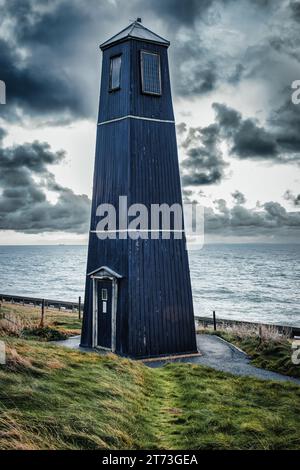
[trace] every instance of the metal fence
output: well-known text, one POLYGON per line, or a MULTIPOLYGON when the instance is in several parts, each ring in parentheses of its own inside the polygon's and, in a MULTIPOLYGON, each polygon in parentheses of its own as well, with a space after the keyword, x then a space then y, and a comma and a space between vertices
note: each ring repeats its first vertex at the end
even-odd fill
MULTIPOLYGON (((77 302, 76 302, 38 298, 31 297, 0 294, 0 301, 24 305, 38 306, 42 308, 50 308, 67 311, 78 312, 80 317, 84 306, 81 301, 81 297, 79 297, 77 302)), ((240 325, 275 327, 281 332, 289 333, 291 337, 296 336, 300 336, 300 328, 298 327, 284 325, 270 324, 265 324, 243 321, 225 319, 216 317, 216 312, 212 312, 212 317, 195 316, 196 321, 204 326, 213 326, 215 330, 223 326, 240 325)))

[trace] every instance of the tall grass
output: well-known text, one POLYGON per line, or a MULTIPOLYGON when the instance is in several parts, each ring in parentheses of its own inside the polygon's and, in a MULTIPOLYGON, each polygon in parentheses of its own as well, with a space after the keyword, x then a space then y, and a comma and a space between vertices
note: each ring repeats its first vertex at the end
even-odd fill
POLYGON ((251 378, 236 377, 199 366, 184 364, 173 364, 157 369, 150 369, 142 364, 111 355, 103 356, 78 352, 42 343, 7 336, 8 364, 0 369, 0 449, 297 449, 300 445, 300 430, 298 424, 300 409, 300 387, 290 384, 259 381, 251 378))
POLYGON ((45 309, 45 316, 44 327, 41 329, 41 308, 28 305, 24 306, 16 304, 2 303, 0 306, 0 335, 2 334, 21 337, 25 335, 28 336, 36 336, 43 340, 60 339, 64 339, 68 336, 81 333, 81 322, 78 318, 78 313, 64 312, 52 309, 45 309))

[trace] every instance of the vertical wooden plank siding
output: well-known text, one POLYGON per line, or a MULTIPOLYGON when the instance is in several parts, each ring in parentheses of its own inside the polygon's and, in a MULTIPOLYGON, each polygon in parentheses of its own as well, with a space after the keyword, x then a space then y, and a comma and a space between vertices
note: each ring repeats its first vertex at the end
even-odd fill
MULTIPOLYGON (((151 214, 151 204, 182 204, 175 126, 174 122, 161 122, 130 118, 125 116, 135 116, 167 121, 174 121, 168 62, 167 47, 129 38, 123 42, 112 45, 103 51, 103 58, 99 114, 96 149, 91 218, 91 231, 95 231, 99 219, 96 215, 96 209, 102 203, 109 203, 118 208, 119 196, 128 196, 128 206, 137 203, 145 205, 151 214), (162 96, 143 95, 141 87, 140 54, 142 49, 160 54, 161 64, 162 96), (110 57, 122 54, 121 79, 120 91, 109 92, 109 75, 110 57), (112 122, 106 122, 123 117, 127 118, 112 122)), ((90 233, 87 269, 87 274, 104 265, 123 276, 118 282, 118 295, 116 329, 116 350, 117 354, 138 358, 192 352, 196 352, 196 344, 192 296, 187 252, 185 248, 185 238, 176 241, 171 234, 171 240, 163 239, 161 233, 158 239, 132 239, 99 240, 95 233, 90 233)), ((81 345, 87 347, 92 345, 93 323, 93 292, 91 280, 87 275, 81 345)))

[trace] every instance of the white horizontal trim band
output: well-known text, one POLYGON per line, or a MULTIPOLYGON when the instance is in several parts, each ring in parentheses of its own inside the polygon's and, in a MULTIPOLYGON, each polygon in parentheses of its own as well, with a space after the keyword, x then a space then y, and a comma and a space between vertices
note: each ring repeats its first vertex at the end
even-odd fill
POLYGON ((165 120, 153 118, 144 117, 132 115, 127 115, 122 117, 98 123, 99 126, 115 122, 123 120, 128 118, 133 119, 150 121, 155 122, 174 123, 176 122, 173 120, 165 120))
POLYGON ((180 233, 184 233, 184 230, 180 230, 156 229, 158 230, 152 229, 122 229, 119 230, 92 230, 89 232, 94 233, 117 233, 136 232, 145 232, 143 233, 152 232, 170 232, 175 233, 179 232, 180 233))

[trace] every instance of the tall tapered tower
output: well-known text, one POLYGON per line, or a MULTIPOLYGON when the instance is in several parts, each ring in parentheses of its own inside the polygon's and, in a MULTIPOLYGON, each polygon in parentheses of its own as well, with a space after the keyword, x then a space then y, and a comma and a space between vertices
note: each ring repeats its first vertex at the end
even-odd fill
POLYGON ((81 341, 82 347, 96 347, 108 349, 121 355, 137 358, 196 352, 196 341, 189 267, 184 234, 179 239, 174 231, 168 240, 162 229, 155 234, 142 232, 135 237, 122 228, 124 208, 120 208, 120 204, 130 207, 134 204, 143 204, 151 212, 152 204, 182 205, 181 189, 174 118, 170 85, 168 54, 169 42, 143 26, 139 18, 128 27, 101 45, 103 60, 94 177, 93 195, 87 269, 83 327, 81 341), (98 230, 99 218, 105 213, 98 208, 104 204, 110 205, 116 209, 117 232, 106 237, 98 230))

